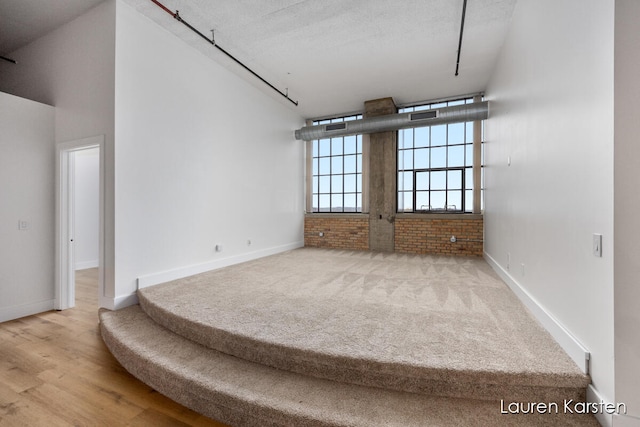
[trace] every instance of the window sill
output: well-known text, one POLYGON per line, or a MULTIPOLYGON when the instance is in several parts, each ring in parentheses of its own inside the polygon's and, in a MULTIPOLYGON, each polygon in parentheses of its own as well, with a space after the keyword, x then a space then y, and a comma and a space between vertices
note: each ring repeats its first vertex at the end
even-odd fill
POLYGON ((323 218, 369 218, 369 213, 350 213, 336 212, 332 213, 328 212, 307 212, 304 217, 323 218))
POLYGON ((452 212, 447 213, 443 212, 436 213, 424 212, 415 212, 413 213, 397 213, 396 216, 397 219, 454 219, 467 220, 483 219, 483 214, 452 212))
MULTIPOLYGON (((463 213, 458 213, 454 212, 448 213, 397 213, 394 218, 401 219, 422 219, 426 220, 433 219, 448 219, 471 220, 483 219, 483 214, 463 213)), ((304 217, 323 218, 370 218, 370 213, 343 213, 339 212, 331 213, 326 212, 312 213, 307 212, 304 217)))

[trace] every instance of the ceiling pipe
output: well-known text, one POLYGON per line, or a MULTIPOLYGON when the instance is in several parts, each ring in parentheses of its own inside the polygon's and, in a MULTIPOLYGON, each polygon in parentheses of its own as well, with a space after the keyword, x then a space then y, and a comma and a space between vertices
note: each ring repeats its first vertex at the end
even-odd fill
POLYGON ((14 64, 17 64, 17 61, 14 60, 3 56, 0 56, 0 59, 5 61, 10 62, 14 64))
POLYGON ((459 72, 459 68, 461 52, 462 43, 463 37, 463 33, 465 21, 466 9, 467 4, 467 0, 464 0, 463 3, 461 23, 460 31, 459 35, 459 39, 457 55, 455 74, 455 76, 458 76, 459 72))
POLYGON ((295 131, 295 139, 305 141, 351 135, 391 131, 402 129, 423 127, 442 124, 455 123, 488 119, 489 101, 474 103, 428 110, 424 110, 405 113, 387 115, 335 123, 331 123, 304 127, 295 131))
POLYGON ((281 91, 246 65, 231 54, 216 43, 214 38, 213 29, 212 32, 212 39, 210 39, 182 18, 177 10, 173 12, 163 4, 157 0, 150 0, 155 4, 169 14, 175 19, 187 27, 206 41, 242 67, 243 68, 289 101, 298 107, 298 101, 295 101, 288 96, 288 88, 286 93, 281 91))

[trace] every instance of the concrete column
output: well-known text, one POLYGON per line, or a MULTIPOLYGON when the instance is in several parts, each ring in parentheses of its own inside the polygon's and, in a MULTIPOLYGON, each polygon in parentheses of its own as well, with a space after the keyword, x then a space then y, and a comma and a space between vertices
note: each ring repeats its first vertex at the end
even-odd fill
MULTIPOLYGON (((369 138, 369 216, 369 250, 394 252, 394 224, 396 212, 397 197, 396 193, 397 131, 370 133, 369 138)), ((392 98, 383 98, 365 102, 365 108, 364 117, 366 118, 396 113, 397 109, 392 98)))

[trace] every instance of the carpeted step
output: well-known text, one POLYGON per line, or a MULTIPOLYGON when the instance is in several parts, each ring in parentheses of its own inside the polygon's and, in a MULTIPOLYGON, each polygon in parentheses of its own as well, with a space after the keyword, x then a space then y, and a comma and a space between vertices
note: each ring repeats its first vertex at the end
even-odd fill
POLYGON ((154 321, 176 333, 209 348, 266 366, 340 382, 438 396, 496 400, 507 398, 522 401, 562 402, 566 399, 583 400, 589 380, 530 315, 507 287, 482 260, 396 256, 344 251, 326 251, 303 249, 139 290, 138 295, 142 308, 154 321))
POLYGON ((109 349, 127 370, 142 381, 174 400, 198 412, 233 426, 389 426, 481 426, 599 426, 591 415, 565 414, 561 405, 558 414, 501 414, 501 402, 437 397, 340 383, 267 367, 218 352, 179 336, 154 322, 137 305, 117 311, 100 310, 101 333, 109 349))

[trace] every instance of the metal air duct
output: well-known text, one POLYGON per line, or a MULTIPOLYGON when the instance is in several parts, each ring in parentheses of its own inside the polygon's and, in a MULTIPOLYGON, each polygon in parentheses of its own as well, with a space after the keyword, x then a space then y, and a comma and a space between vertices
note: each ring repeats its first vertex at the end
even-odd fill
POLYGON ((488 119, 488 101, 474 103, 428 110, 380 116, 349 121, 304 127, 295 131, 295 139, 300 140, 312 140, 359 134, 365 134, 403 129, 429 126, 443 124, 463 122, 488 119))

